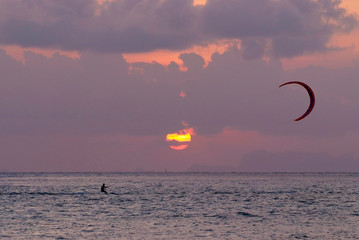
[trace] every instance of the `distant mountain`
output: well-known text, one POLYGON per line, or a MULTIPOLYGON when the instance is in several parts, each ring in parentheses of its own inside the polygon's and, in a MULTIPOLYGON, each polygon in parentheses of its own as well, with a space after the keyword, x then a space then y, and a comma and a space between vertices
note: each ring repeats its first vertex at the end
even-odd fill
POLYGON ((187 172, 233 172, 238 170, 234 167, 226 166, 211 166, 196 164, 193 165, 187 169, 187 172))
POLYGON ((289 151, 272 153, 262 150, 257 150, 244 155, 243 155, 239 164, 239 167, 233 167, 224 165, 208 166, 209 165, 194 164, 186 170, 189 172, 359 172, 359 159, 355 159, 351 156, 345 155, 338 157, 333 157, 332 155, 325 153, 317 153, 299 152, 289 151))
POLYGON ((146 170, 142 168, 137 168, 133 170, 133 172, 137 172, 141 173, 142 172, 146 172, 146 170))
POLYGON ((272 153, 261 150, 257 150, 242 156, 238 170, 241 172, 359 172, 359 160, 347 155, 342 156, 337 158, 325 153, 305 153, 289 151, 284 152, 272 153))

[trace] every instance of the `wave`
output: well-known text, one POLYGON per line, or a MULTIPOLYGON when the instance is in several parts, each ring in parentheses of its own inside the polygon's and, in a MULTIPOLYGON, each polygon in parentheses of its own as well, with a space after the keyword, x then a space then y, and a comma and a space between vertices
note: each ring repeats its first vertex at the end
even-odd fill
POLYGON ((84 195, 87 193, 85 192, 77 192, 73 193, 65 192, 9 192, 7 193, 0 193, 0 195, 11 195, 9 196, 18 195, 47 195, 60 196, 77 195, 84 195))
POLYGON ((239 211, 238 210, 237 215, 248 217, 259 217, 259 216, 245 212, 241 211, 239 211))

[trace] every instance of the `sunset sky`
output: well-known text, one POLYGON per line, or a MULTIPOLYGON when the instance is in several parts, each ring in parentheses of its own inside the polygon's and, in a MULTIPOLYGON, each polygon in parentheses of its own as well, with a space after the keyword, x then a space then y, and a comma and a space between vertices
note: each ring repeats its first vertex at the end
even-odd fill
MULTIPOLYGON (((40 0, 1 0, 0 8, 0 171, 165 171, 185 171, 196 165, 240 170, 243 161, 255 163, 256 158, 302 156, 312 159, 318 156, 330 159, 339 171, 346 164, 359 159, 359 12, 359 0, 214 0, 201 1, 183 0, 78 0, 74 1, 40 0), (309 98, 304 88, 293 85, 277 88, 287 81, 303 81, 315 91, 316 104, 311 114, 301 121, 293 121, 305 112, 309 104, 309 98), (181 140, 174 148, 167 134, 182 134, 186 147, 181 148, 181 140)), ((302 170, 291 160, 292 170, 302 170)))

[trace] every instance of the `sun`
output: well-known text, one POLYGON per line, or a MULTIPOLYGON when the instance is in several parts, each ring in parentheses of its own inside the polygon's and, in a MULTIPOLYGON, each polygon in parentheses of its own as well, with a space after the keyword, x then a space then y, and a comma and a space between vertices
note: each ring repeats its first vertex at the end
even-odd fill
POLYGON ((186 128, 184 129, 179 131, 175 133, 170 133, 166 135, 166 141, 170 143, 170 145, 169 147, 174 150, 183 150, 187 148, 192 139, 191 138, 191 133, 194 134, 193 128, 186 128))

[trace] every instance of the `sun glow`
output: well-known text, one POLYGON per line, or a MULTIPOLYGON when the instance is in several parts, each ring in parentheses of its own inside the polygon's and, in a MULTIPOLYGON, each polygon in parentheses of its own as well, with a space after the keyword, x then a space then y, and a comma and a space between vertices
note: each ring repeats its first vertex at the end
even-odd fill
POLYGON ((162 65, 167 66, 173 62, 179 65, 181 70, 186 71, 185 67, 183 65, 183 61, 178 57, 183 53, 195 53, 201 56, 205 61, 205 68, 212 59, 212 54, 217 53, 222 54, 227 51, 229 47, 233 45, 233 41, 223 40, 216 43, 206 45, 202 46, 197 45, 187 49, 181 51, 161 50, 157 50, 149 52, 137 53, 124 53, 122 54, 126 61, 131 64, 131 63, 142 62, 151 63, 156 62, 162 65))
POLYGON ((56 54, 63 56, 65 56, 72 59, 80 59, 81 56, 80 56, 79 52, 75 51, 69 51, 57 49, 45 49, 33 47, 23 47, 16 45, 0 45, 0 49, 4 50, 8 56, 9 56, 16 60, 25 64, 26 62, 25 55, 24 57, 25 52, 30 52, 41 55, 47 58, 52 58, 56 54))
POLYGON ((179 95, 180 97, 185 98, 186 97, 186 93, 183 91, 181 91, 179 95))
POLYGON ((208 4, 207 3, 207 0, 193 0, 193 6, 204 5, 208 4))

